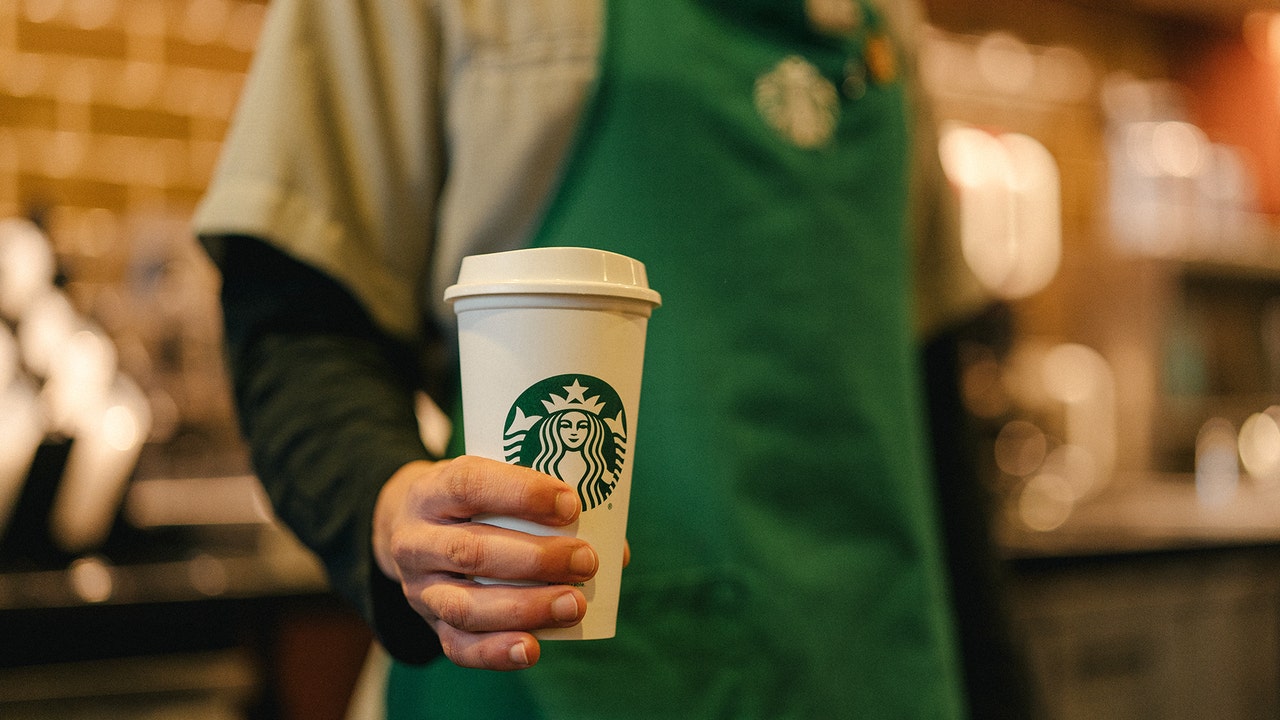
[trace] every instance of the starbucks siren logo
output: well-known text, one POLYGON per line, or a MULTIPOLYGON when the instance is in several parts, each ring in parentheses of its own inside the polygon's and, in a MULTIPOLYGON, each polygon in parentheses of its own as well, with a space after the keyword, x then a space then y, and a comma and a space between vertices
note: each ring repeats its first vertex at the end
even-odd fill
POLYGON ((625 414, 620 397, 606 382, 588 375, 568 374, 551 377, 534 384, 520 395, 507 416, 504 434, 505 460, 509 463, 522 465, 559 478, 576 489, 584 512, 603 504, 615 488, 625 462, 627 433, 625 414))

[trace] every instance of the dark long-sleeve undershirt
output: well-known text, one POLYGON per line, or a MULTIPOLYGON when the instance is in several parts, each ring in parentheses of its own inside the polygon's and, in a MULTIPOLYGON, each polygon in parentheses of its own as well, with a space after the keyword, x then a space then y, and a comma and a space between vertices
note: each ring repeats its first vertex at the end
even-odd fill
POLYGON ((241 429, 249 445, 254 467, 280 519, 324 562, 333 591, 349 600, 369 623, 384 646, 398 660, 423 663, 441 654, 438 640, 429 627, 408 605, 398 584, 382 575, 373 559, 371 530, 374 505, 380 488, 404 463, 429 457, 420 439, 414 411, 414 391, 419 387, 418 366, 413 349, 380 331, 356 299, 334 279, 249 236, 202 238, 223 276, 222 299, 227 354, 241 429))

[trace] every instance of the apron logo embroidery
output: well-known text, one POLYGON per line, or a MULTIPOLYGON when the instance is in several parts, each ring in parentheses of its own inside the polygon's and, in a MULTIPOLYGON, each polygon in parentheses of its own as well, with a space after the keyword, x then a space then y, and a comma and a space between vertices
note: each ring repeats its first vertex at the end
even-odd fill
POLYGON ((812 64, 800 56, 793 55, 785 58, 769 72, 759 77, 755 83, 754 96, 756 108, 769 125, 783 137, 801 148, 815 148, 828 142, 833 135, 839 111, 838 94, 834 85, 812 64))
POLYGON ((534 384, 519 396, 510 410, 505 424, 504 445, 506 462, 525 466, 556 477, 576 488, 584 512, 605 503, 615 488, 626 458, 627 444, 626 420, 620 397, 606 382, 588 375, 571 374, 554 376, 534 384))

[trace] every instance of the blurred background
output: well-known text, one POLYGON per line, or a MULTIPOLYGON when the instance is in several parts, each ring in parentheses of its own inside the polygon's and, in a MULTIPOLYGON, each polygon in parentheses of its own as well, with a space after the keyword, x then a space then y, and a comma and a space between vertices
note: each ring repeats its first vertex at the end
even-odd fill
MULTIPOLYGON (((982 476, 997 501, 997 532, 1012 608, 1048 718, 1280 718, 1280 4, 1273 0, 927 0, 930 23, 919 55, 923 80, 935 106, 944 171, 958 202, 963 256, 976 278, 1007 307, 1010 334, 961 348, 961 390, 978 433, 982 476)), ((7 718, 340 718, 370 639, 358 621, 326 596, 318 565, 270 516, 236 435, 220 353, 216 274, 191 237, 188 221, 212 170, 254 48, 266 3, 252 0, 3 0, 0 4, 0 716, 7 718)))

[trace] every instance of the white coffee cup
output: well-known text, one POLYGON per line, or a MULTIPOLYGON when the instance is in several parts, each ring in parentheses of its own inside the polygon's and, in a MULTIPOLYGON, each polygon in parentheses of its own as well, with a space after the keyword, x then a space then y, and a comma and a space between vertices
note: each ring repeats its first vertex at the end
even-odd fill
POLYGON ((572 526, 552 528, 513 518, 487 517, 476 520, 541 535, 558 534, 586 539, 596 551, 601 562, 596 576, 581 586, 588 603, 583 621, 572 628, 542 630, 534 634, 543 639, 597 639, 614 637, 624 548, 647 321, 661 296, 649 287, 643 264, 624 255, 586 248, 552 246, 464 257, 457 283, 445 290, 444 299, 453 304, 458 321, 465 452, 530 467, 560 478, 577 489, 583 512, 572 526))

